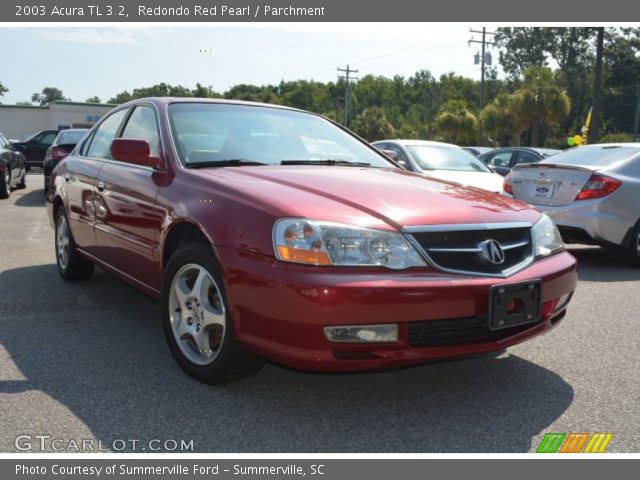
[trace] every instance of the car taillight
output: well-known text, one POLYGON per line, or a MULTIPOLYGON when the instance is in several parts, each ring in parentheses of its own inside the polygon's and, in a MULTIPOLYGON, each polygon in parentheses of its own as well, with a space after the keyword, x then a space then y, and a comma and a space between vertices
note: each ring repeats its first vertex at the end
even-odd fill
POLYGON ((52 148, 50 151, 50 158, 58 160, 65 158, 68 154, 64 149, 60 148, 52 148))
POLYGON ((513 195, 513 189, 511 183, 511 176, 512 176, 511 172, 506 175, 503 181, 503 190, 507 193, 513 195))
POLYGON ((593 174, 583 188, 579 192, 575 200, 583 200, 603 197, 609 195, 622 185, 621 181, 601 175, 593 174))

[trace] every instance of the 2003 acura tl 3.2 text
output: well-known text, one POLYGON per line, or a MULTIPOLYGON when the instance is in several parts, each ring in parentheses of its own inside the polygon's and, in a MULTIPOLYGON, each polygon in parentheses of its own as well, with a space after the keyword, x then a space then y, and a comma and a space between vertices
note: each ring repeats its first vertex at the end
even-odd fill
POLYGON ((563 317, 577 280, 575 259, 565 250, 552 220, 526 204, 484 191, 420 176, 403 170, 365 142, 321 116, 287 108, 237 102, 163 98, 138 100, 117 107, 93 128, 53 173, 46 206, 54 228, 58 270, 65 280, 89 279, 95 263, 162 302, 163 326, 172 354, 186 373, 204 382, 213 383, 237 378, 257 370, 264 358, 303 370, 344 371, 385 368, 500 350, 548 330, 563 317))

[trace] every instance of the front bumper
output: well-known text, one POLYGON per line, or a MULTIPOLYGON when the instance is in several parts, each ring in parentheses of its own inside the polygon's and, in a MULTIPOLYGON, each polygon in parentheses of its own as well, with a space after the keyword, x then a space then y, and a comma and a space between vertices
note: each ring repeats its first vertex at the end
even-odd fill
POLYGON ((536 262, 524 270, 505 279, 463 276, 443 273, 427 269, 415 269, 399 272, 384 269, 312 267, 281 263, 272 258, 228 248, 218 248, 217 253, 219 257, 237 340, 246 349, 273 361, 298 369, 324 371, 347 371, 398 367, 442 359, 450 359, 499 350, 549 330, 565 315, 566 303, 557 308, 558 298, 573 292, 577 283, 576 261, 567 251, 536 262), (536 324, 502 332, 496 336, 426 347, 412 346, 409 333, 422 323, 433 320, 487 318, 489 286, 521 282, 532 279, 542 279, 542 320, 536 324), (324 326, 386 324, 398 324, 399 342, 379 344, 349 344, 328 342, 323 331, 324 326))

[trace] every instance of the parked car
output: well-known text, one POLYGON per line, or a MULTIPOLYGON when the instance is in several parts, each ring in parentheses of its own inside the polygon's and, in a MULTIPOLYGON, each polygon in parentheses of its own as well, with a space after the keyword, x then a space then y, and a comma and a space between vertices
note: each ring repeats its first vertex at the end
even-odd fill
POLYGON ((43 163, 44 177, 44 187, 45 195, 48 191, 49 187, 50 175, 53 170, 59 161, 67 156, 82 138, 89 129, 65 129, 59 131, 51 146, 47 149, 43 163))
POLYGON ((21 189, 26 187, 26 168, 24 155, 20 152, 16 151, 9 141, 0 132, 0 199, 8 198, 13 188, 21 189))
POLYGON ((45 205, 53 227, 58 272, 65 281, 89 279, 96 264, 161 301, 163 330, 173 356, 184 371, 202 382, 217 383, 253 373, 265 358, 300 370, 347 371, 395 367, 500 350, 553 328, 563 317, 577 280, 575 259, 565 251, 552 220, 527 205, 489 192, 431 179, 405 171, 358 137, 320 116, 286 107, 220 100, 156 98, 125 103, 107 114, 54 170, 45 205))
POLYGON ((627 251, 631 263, 640 267, 640 163, 640 143, 623 143, 619 144, 595 144, 572 149, 536 164, 518 166, 505 179, 504 187, 507 192, 545 212, 553 219, 566 242, 619 247, 627 251))
POLYGON ((490 147, 486 147, 474 146, 470 147, 469 146, 465 147, 460 147, 464 150, 472 154, 477 157, 483 154, 493 151, 494 149, 490 147))
POLYGON ((471 154, 456 145, 432 141, 414 140, 381 140, 371 144, 381 150, 397 152, 398 162, 408 170, 430 177, 448 181, 454 181, 464 185, 471 186, 494 192, 501 192, 503 179, 471 154))
POLYGON ((43 168, 43 163, 47 149, 49 148, 58 134, 60 130, 43 130, 31 136, 23 141, 13 143, 14 148, 24 154, 26 160, 27 170, 29 170, 33 167, 43 168))
POLYGON ((478 158, 493 169, 496 172, 503 176, 507 175, 515 165, 532 163, 536 163, 560 152, 560 150, 553 149, 526 147, 506 147, 504 148, 496 149, 480 155, 478 158))

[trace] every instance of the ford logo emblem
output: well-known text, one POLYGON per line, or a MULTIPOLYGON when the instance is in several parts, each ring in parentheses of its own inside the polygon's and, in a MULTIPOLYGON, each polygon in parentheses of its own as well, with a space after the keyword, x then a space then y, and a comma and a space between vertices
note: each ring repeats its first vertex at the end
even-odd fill
POLYGON ((548 187, 537 187, 536 190, 537 193, 548 193, 550 191, 548 187))

